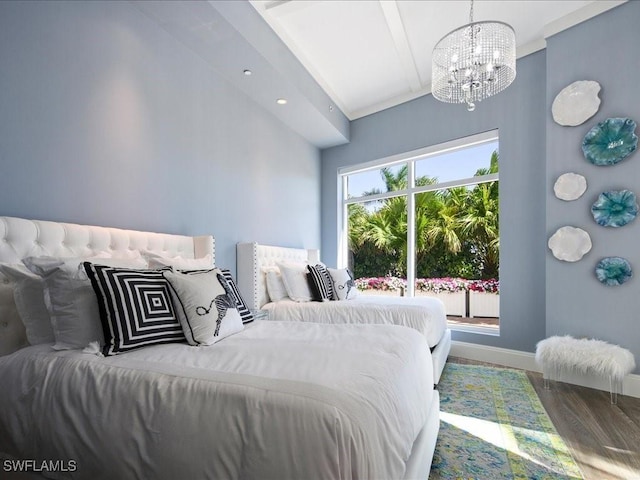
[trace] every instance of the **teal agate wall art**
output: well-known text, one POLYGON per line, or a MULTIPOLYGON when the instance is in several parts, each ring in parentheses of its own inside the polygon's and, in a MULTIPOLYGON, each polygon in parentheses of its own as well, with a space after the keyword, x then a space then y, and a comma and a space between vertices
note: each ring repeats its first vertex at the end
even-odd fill
POLYGON ((626 259, 619 257, 607 257, 600 260, 596 266, 595 272, 597 279, 602 283, 609 286, 617 286, 623 284, 632 277, 632 269, 630 264, 626 259))
POLYGON ((628 190, 622 190, 620 191, 610 191, 601 193, 596 201, 591 207, 591 211, 595 221, 600 225, 607 227, 621 227, 632 221, 636 218, 639 207, 634 193, 628 190))
POLYGON ((582 149, 586 159, 596 166, 606 166, 615 165, 636 150, 638 141, 638 137, 634 132, 637 124, 632 120, 627 118, 609 118, 593 127, 585 136, 582 143, 582 149))

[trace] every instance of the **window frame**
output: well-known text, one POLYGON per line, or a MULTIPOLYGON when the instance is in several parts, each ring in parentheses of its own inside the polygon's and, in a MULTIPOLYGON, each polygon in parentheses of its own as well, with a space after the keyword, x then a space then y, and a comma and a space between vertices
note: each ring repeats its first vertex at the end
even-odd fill
POLYGON ((402 196, 407 196, 407 251, 409 252, 407 260, 407 295, 413 298, 415 291, 415 266, 416 261, 415 248, 416 235, 415 228, 415 195, 426 192, 458 187, 470 186, 499 180, 499 173, 473 177, 416 187, 415 182, 415 166, 416 162, 429 158, 493 142, 499 142, 499 131, 496 129, 443 143, 351 166, 338 169, 337 178, 338 182, 337 253, 337 264, 340 269, 346 267, 348 262, 348 205, 402 196), (348 191, 348 176, 354 174, 407 163, 408 169, 407 188, 378 194, 346 198, 348 191))

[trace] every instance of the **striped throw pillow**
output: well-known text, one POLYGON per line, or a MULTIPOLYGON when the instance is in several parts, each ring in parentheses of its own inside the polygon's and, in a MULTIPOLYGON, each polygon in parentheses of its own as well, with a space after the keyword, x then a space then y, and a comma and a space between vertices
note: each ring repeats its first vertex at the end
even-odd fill
POLYGON ((102 353, 106 356, 125 352, 138 348, 158 344, 182 342, 186 341, 181 325, 176 316, 172 302, 168 284, 161 270, 143 270, 112 267, 85 262, 84 267, 96 294, 105 341, 102 353))
POLYGON ((311 284, 314 288, 317 297, 319 301, 326 301, 333 300, 334 296, 334 291, 332 279, 326 267, 323 264, 307 265, 311 278, 311 284))
POLYGON ((240 314, 241 319, 243 324, 247 324, 253 322, 254 318, 243 299, 231 273, 229 269, 221 269, 222 274, 227 281, 229 286, 234 294, 237 306, 237 309, 240 314))

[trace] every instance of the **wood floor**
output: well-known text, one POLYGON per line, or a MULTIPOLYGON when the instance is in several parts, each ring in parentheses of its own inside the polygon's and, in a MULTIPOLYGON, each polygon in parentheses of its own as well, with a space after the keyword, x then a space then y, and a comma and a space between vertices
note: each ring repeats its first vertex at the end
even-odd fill
MULTIPOLYGON (((559 434, 564 440, 587 480, 597 480, 614 479, 627 480, 640 479, 640 398, 619 395, 617 405, 611 405, 609 392, 592 389, 560 382, 552 382, 550 390, 545 390, 541 373, 527 372, 529 378, 559 434)), ((459 363, 499 366, 450 356, 449 361, 459 363)))
POLYGON ((447 316, 448 324, 459 325, 481 326, 486 327, 499 327, 499 318, 493 317, 467 317, 451 316, 447 316))

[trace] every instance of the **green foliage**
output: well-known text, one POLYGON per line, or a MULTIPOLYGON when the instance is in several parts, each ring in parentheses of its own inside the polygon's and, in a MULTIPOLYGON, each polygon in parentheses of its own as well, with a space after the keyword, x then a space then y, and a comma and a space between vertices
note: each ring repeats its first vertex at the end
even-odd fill
MULTIPOLYGON (((416 276, 427 278, 443 277, 447 276, 485 279, 498 277, 499 267, 499 202, 498 181, 479 184, 473 187, 458 187, 442 190, 415 194, 416 248, 416 276)), ((399 196, 364 204, 349 204, 349 242, 355 278, 385 275, 406 276, 407 242, 407 196, 399 196)), ((386 168, 380 170, 388 192, 407 189, 408 168, 406 164, 395 173, 386 168)), ((489 168, 477 170, 476 177, 498 172, 498 151, 493 151, 489 168)), ((435 184, 437 179, 426 177, 416 178, 416 186, 435 184)))
POLYGON ((381 275, 394 276, 398 273, 398 267, 396 257, 389 253, 385 252, 378 248, 370 241, 361 243, 360 247, 352 251, 352 257, 350 263, 353 267, 354 277, 358 278, 379 276, 381 275))

